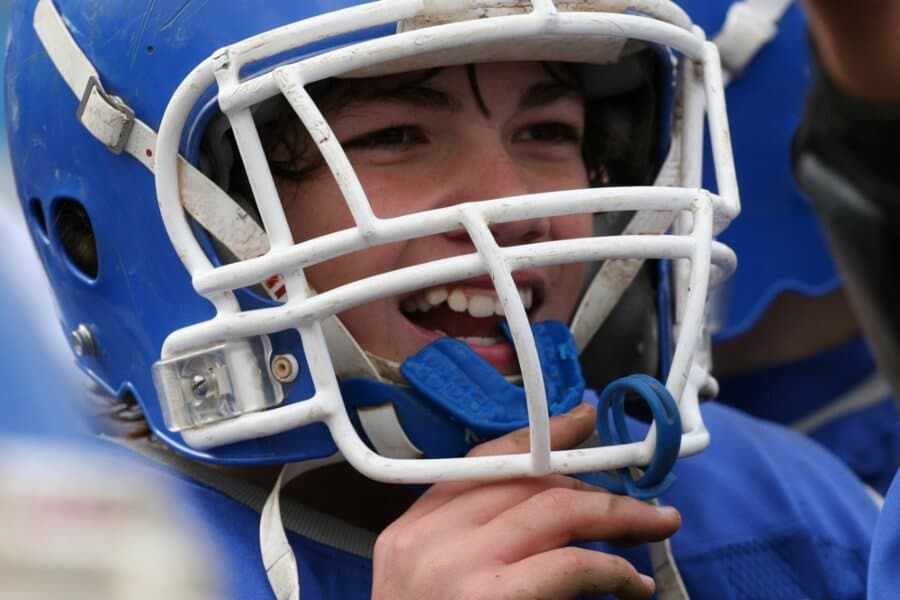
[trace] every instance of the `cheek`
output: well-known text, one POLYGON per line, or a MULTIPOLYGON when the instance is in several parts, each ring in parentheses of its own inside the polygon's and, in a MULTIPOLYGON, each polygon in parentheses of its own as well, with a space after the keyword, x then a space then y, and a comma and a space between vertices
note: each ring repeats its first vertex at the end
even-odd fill
POLYGON ((333 179, 329 177, 312 177, 301 185, 294 183, 279 185, 279 192, 283 200, 285 213, 295 242, 302 242, 323 235, 348 228, 353 226, 353 220, 348 208, 333 179))
MULTIPOLYGON (((304 242, 320 236, 354 227, 354 222, 343 197, 330 174, 314 174, 301 185, 292 184, 278 187, 282 198, 286 199, 285 211, 295 242, 304 242)), ((324 292, 355 281, 402 266, 404 252, 408 252, 408 245, 405 241, 366 249, 306 268, 305 273, 309 284, 317 291, 324 292)), ((397 352, 392 352, 390 326, 397 313, 396 304, 388 298, 365 303, 340 313, 341 320, 363 347, 380 355, 393 358, 397 352)), ((396 195, 384 193, 384 182, 370 180, 363 185, 370 196, 392 198, 396 195)), ((392 206, 378 208, 373 206, 377 214, 397 210, 392 206)))
MULTIPOLYGON (((583 263, 574 263, 559 266, 559 280, 558 294, 554 294, 556 302, 558 302, 557 308, 564 316, 561 320, 567 323, 573 314, 580 297, 588 265, 583 263)), ((556 218, 553 224, 555 239, 569 239, 590 237, 593 233, 593 217, 590 213, 585 215, 575 215, 556 218)))
POLYGON ((382 167, 377 169, 361 167, 356 169, 361 184, 373 212, 377 217, 387 219, 425 210, 434 206, 430 199, 435 195, 435 181, 441 181, 441 175, 426 165, 409 165, 403 164, 395 168, 382 167))
POLYGON ((366 249, 333 259, 308 268, 306 272, 310 282, 317 291, 324 291, 374 275, 395 269, 401 266, 401 257, 405 244, 401 243, 396 243, 366 249))
MULTIPOLYGON (((322 292, 399 267, 403 244, 393 244, 386 246, 371 248, 344 256, 310 267, 306 271, 308 281, 315 290, 322 292)), ((394 359, 397 353, 393 351, 391 328, 399 314, 396 307, 396 302, 388 298, 363 303, 340 313, 339 317, 358 343, 364 348, 378 355, 394 359)))
POLYGON ((389 325, 390 321, 390 314, 386 309, 383 301, 378 301, 353 308, 339 315, 341 322, 349 331, 357 343, 366 350, 387 358, 394 358, 391 351, 391 338, 389 325))
POLYGON ((594 218, 592 214, 579 214, 553 218, 552 221, 552 237, 555 239, 567 239, 589 237, 593 236, 594 218))
MULTIPOLYGON (((331 233, 353 227, 354 221, 336 184, 330 176, 314 174, 300 185, 293 183, 279 185, 279 191, 284 201, 284 209, 295 242, 300 243, 331 233)), ((307 268, 306 275, 313 288, 321 292, 352 281, 372 272, 367 259, 370 254, 376 254, 372 259, 377 261, 378 248, 370 251, 357 253, 335 259, 307 268)))
POLYGON ((571 190, 589 187, 589 179, 587 169, 580 155, 574 154, 567 160, 562 160, 557 162, 530 164, 525 175, 528 179, 530 191, 539 192, 571 190))

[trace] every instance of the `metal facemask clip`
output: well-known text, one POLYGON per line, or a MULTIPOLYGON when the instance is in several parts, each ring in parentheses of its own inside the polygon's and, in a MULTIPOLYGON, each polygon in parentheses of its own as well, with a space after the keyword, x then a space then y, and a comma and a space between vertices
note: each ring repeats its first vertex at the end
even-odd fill
POLYGON ((135 123, 135 113, 119 97, 106 93, 98 80, 95 76, 90 76, 80 101, 76 114, 78 119, 88 130, 93 136, 104 144, 115 154, 120 154, 125 148, 135 123))
POLYGON ((272 375, 268 366, 273 351, 267 335, 229 341, 159 361, 153 365, 153 378, 167 428, 172 431, 179 431, 225 420, 247 413, 263 410, 280 404, 284 398, 282 386, 272 375))

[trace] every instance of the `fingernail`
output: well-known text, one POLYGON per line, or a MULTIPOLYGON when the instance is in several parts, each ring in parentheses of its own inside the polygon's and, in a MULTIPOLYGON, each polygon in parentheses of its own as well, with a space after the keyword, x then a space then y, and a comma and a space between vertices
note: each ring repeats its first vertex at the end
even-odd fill
POLYGON ((651 577, 643 574, 639 574, 641 579, 647 587, 651 589, 651 590, 655 590, 655 580, 651 577))
POLYGON ((674 507, 670 506, 659 505, 654 507, 660 514, 668 518, 674 518, 678 516, 678 511, 674 507))
POLYGON ((590 404, 582 403, 568 412, 569 417, 575 420, 579 420, 591 417, 593 414, 593 408, 590 404))

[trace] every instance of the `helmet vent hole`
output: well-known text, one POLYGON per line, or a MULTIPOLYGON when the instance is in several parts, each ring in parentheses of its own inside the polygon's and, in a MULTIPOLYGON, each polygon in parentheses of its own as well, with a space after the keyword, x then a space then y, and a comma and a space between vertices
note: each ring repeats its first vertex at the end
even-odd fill
POLYGON ((29 220, 31 225, 40 233, 42 238, 46 241, 47 237, 47 224, 43 209, 43 204, 39 198, 32 198, 29 202, 28 206, 29 208, 29 220))
POLYGON ((98 272, 98 254, 95 236, 89 215, 81 203, 73 199, 65 198, 59 200, 55 205, 53 222, 63 249, 72 266, 91 279, 96 279, 98 272))

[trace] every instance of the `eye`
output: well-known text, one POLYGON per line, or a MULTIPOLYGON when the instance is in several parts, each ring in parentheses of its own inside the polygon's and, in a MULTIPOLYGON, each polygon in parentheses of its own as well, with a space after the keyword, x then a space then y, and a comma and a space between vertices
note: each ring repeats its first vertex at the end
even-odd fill
POLYGON ((344 149, 385 149, 395 147, 400 148, 426 142, 426 137, 420 127, 411 125, 396 125, 366 133, 351 139, 343 143, 344 149))
POLYGON ((579 130, 575 127, 569 124, 561 122, 541 122, 523 128, 518 131, 514 137, 515 141, 526 142, 533 142, 559 144, 566 143, 575 143, 580 144, 582 136, 579 130))

